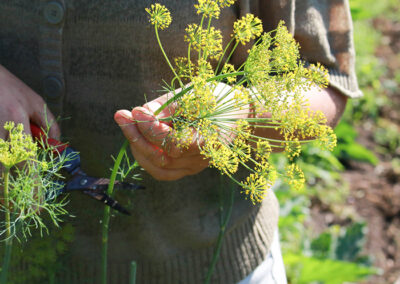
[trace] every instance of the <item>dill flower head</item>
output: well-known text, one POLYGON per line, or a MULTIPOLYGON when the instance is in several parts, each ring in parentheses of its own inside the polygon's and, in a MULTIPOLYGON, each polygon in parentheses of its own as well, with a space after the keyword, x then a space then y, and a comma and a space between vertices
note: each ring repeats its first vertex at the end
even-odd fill
POLYGON ((221 8, 228 7, 234 4, 236 0, 218 0, 218 2, 221 8))
POLYGON ((243 45, 247 43, 252 39, 254 39, 262 34, 263 31, 262 22, 259 18, 256 17, 252 14, 247 14, 247 15, 243 17, 235 22, 233 27, 234 33, 234 37, 235 37, 237 41, 241 42, 243 45))
POLYGON ((175 63, 175 69, 178 75, 182 78, 188 78, 192 76, 193 74, 193 63, 186 57, 178 57, 174 59, 175 63))
POLYGON ((152 4, 150 8, 145 9, 149 16, 150 23, 158 28, 162 29, 168 28, 172 21, 171 15, 169 11, 165 6, 158 3, 154 4, 152 4))
POLYGON ((0 211, 11 216, 8 220, 0 221, 0 238, 7 237, 14 237, 17 233, 21 233, 23 237, 29 236, 32 229, 46 230, 46 222, 43 222, 43 212, 47 212, 55 225, 60 221, 60 216, 67 213, 64 207, 66 203, 65 200, 55 200, 63 185, 57 180, 63 177, 58 173, 65 163, 71 159, 71 155, 54 155, 54 149, 52 146, 46 147, 39 147, 32 137, 24 132, 23 125, 12 122, 6 122, 4 127, 8 132, 8 140, 0 139, 0 162, 6 169, 0 176, 0 186, 3 190, 0 194, 4 202, 0 204, 0 211))
POLYGON ((185 41, 189 43, 197 51, 206 53, 210 58, 217 59, 221 55, 222 51, 222 36, 221 31, 212 27, 208 29, 204 29, 195 24, 190 24, 186 29, 185 41))
POLYGON ((37 145, 33 141, 31 137, 23 132, 23 125, 19 124, 15 126, 14 122, 5 122, 4 129, 8 131, 9 135, 9 141, 5 141, 2 139, 0 139, 0 163, 4 165, 8 169, 21 162, 35 157, 37 150, 37 145))
POLYGON ((298 190, 302 190, 304 187, 305 181, 305 177, 303 172, 299 167, 298 165, 292 163, 285 167, 286 173, 285 178, 287 183, 289 184, 292 189, 298 190))
POLYGON ((197 10, 197 14, 202 14, 207 17, 214 18, 218 19, 220 14, 220 6, 218 5, 218 1, 212 0, 198 0, 198 4, 195 4, 194 6, 197 10))

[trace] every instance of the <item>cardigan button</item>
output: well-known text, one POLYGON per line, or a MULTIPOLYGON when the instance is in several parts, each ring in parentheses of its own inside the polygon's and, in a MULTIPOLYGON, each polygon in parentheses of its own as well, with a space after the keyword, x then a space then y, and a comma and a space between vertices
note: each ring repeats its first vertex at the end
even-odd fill
POLYGON ((53 100, 53 101, 59 99, 61 96, 63 92, 63 84, 58 78, 51 76, 47 77, 46 77, 43 82, 43 89, 44 93, 48 99, 53 100))
POLYGON ((63 20, 64 16, 64 8, 60 3, 55 1, 50 1, 52 2, 48 2, 44 8, 44 16, 48 23, 53 24, 58 24, 63 20))

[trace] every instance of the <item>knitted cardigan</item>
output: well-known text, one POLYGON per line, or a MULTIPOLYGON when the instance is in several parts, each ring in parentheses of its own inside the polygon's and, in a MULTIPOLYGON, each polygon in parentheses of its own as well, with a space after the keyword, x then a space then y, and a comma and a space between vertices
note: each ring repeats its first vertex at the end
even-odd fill
MULTIPOLYGON (((108 176, 112 161, 109 155, 116 154, 124 138, 112 118, 117 109, 142 105, 147 100, 157 97, 162 78, 167 81, 171 76, 160 52, 144 10, 154 0, 1 0, 0 5, 0 63, 44 97, 51 111, 65 119, 61 123, 63 135, 81 153, 83 169, 92 176, 108 176)), ((109 283, 128 283, 129 262, 135 260, 138 264, 137 283, 202 283, 211 259, 219 230, 219 201, 220 173, 207 168, 200 174, 172 182, 158 182, 143 172, 142 177, 146 190, 134 194, 120 193, 115 197, 131 209, 132 217, 118 216, 111 220, 109 244, 109 283)), ((234 20, 251 11, 262 19, 266 31, 273 29, 282 18, 300 44, 303 59, 309 62, 320 62, 329 69, 331 86, 350 97, 361 96, 355 76, 351 18, 347 0, 243 0, 231 7, 224 9, 215 24, 222 32, 226 43, 230 37, 234 20)), ((256 207, 241 195, 238 188, 232 214, 212 283, 234 283, 241 280, 260 264, 268 253, 273 233, 277 226, 279 206, 273 192, 269 192, 263 203, 256 207)), ((76 235, 66 257, 64 268, 57 272, 57 283, 99 283, 100 267, 101 219, 103 205, 78 194, 71 194, 69 210, 76 218, 67 219, 75 226, 76 235)), ((195 0, 161 0, 171 11, 173 18, 172 26, 160 34, 168 56, 173 57, 186 54, 183 36, 185 27, 198 19, 193 7, 195 0)), ((233 62, 240 63, 246 57, 246 48, 241 48, 234 55, 233 62)))

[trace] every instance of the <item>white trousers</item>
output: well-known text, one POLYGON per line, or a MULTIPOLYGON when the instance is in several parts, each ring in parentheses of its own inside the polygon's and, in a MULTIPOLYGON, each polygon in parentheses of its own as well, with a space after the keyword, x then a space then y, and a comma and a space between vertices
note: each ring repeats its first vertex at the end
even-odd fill
POLYGON ((274 233, 273 241, 271 245, 270 252, 264 261, 250 274, 244 279, 236 284, 287 284, 287 280, 280 247, 278 230, 274 233))

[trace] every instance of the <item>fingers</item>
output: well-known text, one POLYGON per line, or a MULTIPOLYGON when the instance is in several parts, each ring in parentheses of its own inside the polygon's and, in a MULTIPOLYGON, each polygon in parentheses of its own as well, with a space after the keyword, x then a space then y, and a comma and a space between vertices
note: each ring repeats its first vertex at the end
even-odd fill
POLYGON ((55 117, 54 116, 47 106, 44 101, 40 96, 36 94, 30 97, 31 104, 32 106, 30 114, 30 120, 43 129, 49 131, 48 134, 49 137, 55 139, 59 139, 60 135, 60 129, 55 117))
MULTIPOLYGON (((122 110, 115 113, 115 119, 126 137, 130 143, 130 148, 135 158, 144 169, 155 178, 159 180, 176 180, 188 175, 192 175, 198 173, 208 166, 208 161, 204 160, 198 152, 197 155, 185 153, 180 155, 179 157, 171 157, 170 153, 155 144, 146 138, 139 128, 142 123, 157 123, 153 116, 151 122, 144 120, 142 122, 133 120, 133 112, 122 110)), ((160 132, 170 131, 165 128, 169 126, 159 126, 163 130, 160 132)), ((148 119, 148 117, 141 117, 143 118, 148 119)), ((156 141, 159 139, 152 139, 156 141)))
MULTIPOLYGON (((203 143, 200 141, 189 141, 187 148, 183 148, 179 146, 179 143, 183 143, 183 141, 180 141, 174 138, 175 131, 170 125, 155 118, 152 112, 145 108, 141 107, 137 107, 132 110, 132 116, 133 120, 137 122, 137 126, 140 132, 145 138, 147 140, 153 144, 167 152, 170 157, 177 158, 181 157, 183 154, 188 155, 197 155, 199 151, 198 143, 203 143)), ((190 136, 188 139, 192 139, 190 136)))
POLYGON ((4 124, 8 121, 12 121, 16 124, 20 123, 24 126, 24 130, 27 134, 31 134, 30 128, 29 125, 29 117, 25 110, 21 107, 17 105, 15 106, 11 106, 0 109, 0 138, 4 140, 8 138, 8 133, 4 128, 4 124))
MULTIPOLYGON (((169 93, 157 98, 156 99, 145 104, 143 107, 149 110, 150 110, 151 113, 155 113, 160 107, 170 99, 174 96, 170 93, 169 93)), ((158 118, 162 118, 169 117, 175 112, 176 104, 177 103, 171 103, 160 112, 157 116, 158 118)))
POLYGON ((13 121, 16 123, 22 123, 26 133, 30 134, 30 120, 43 129, 48 129, 50 125, 49 136, 53 138, 58 138, 60 131, 54 117, 41 97, 27 85, 0 65, 0 125, 0 138, 6 138, 7 134, 3 128, 5 121, 13 121))

